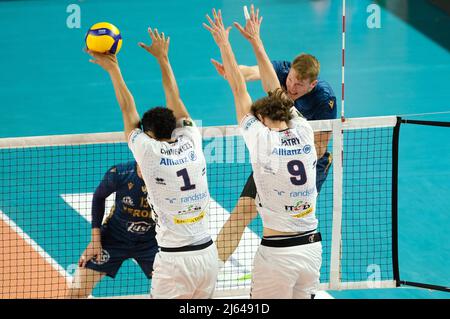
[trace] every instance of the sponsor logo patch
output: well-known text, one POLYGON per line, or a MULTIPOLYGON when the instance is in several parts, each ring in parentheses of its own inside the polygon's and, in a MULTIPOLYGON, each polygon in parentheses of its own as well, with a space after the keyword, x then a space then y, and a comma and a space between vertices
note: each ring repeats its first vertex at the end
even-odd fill
POLYGON ((138 222, 128 222, 127 227, 128 232, 130 232, 136 234, 144 234, 149 231, 152 227, 152 225, 146 222, 142 221, 138 222))
POLYGON ((104 249, 102 249, 102 254, 99 261, 98 261, 94 258, 93 258, 90 260, 93 264, 98 265, 102 265, 106 263, 110 260, 110 254, 104 249))
POLYGON ((184 120, 183 121, 183 126, 191 126, 192 128, 193 124, 192 121, 186 119, 184 120))
POLYGON ((176 224, 190 224, 198 222, 204 218, 205 214, 205 213, 203 210, 199 215, 195 216, 196 217, 182 219, 177 217, 174 217, 173 222, 176 224))
POLYGON ((165 185, 166 185, 165 180, 162 178, 157 177, 156 179, 155 177, 156 184, 165 185))
POLYGON ((127 205, 130 206, 134 206, 134 203, 131 197, 129 196, 125 196, 127 197, 123 197, 122 202, 127 205))
POLYGON ((308 215, 312 212, 314 211, 314 210, 311 204, 300 200, 293 206, 285 206, 285 210, 290 213, 291 217, 296 218, 302 218, 308 215))

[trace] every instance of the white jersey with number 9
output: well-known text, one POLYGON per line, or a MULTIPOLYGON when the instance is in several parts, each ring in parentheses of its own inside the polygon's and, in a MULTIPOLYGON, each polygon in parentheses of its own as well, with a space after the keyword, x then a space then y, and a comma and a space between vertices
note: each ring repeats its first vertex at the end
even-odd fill
POLYGON ((243 118, 240 124, 241 130, 251 158, 255 184, 257 189, 256 205, 263 221, 264 227, 283 232, 300 232, 316 230, 318 223, 315 213, 316 199, 317 195, 316 186, 316 168, 317 156, 314 144, 314 134, 312 128, 304 118, 300 117, 294 106, 291 111, 293 118, 289 123, 289 128, 282 131, 274 131, 265 126, 254 116, 249 114, 243 118))

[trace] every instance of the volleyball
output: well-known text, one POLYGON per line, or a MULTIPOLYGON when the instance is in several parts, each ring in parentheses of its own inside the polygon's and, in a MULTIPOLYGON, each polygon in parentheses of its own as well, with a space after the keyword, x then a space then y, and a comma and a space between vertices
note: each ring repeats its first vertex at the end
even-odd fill
POLYGON ((95 52, 116 54, 120 51, 122 44, 122 37, 118 28, 112 24, 107 22, 102 22, 94 24, 88 31, 85 40, 87 49, 95 52))

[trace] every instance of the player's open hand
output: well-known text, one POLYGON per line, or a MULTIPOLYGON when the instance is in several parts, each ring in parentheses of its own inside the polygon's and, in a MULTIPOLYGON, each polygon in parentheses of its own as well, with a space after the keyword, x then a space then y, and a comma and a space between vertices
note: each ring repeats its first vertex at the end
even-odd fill
POLYGON ((142 42, 139 42, 138 45, 143 48, 157 59, 167 58, 168 54, 170 41, 170 37, 166 38, 164 32, 159 33, 157 29, 156 28, 152 30, 151 28, 148 28, 148 32, 150 37, 152 41, 152 45, 147 45, 142 42))
POLYGON ((92 58, 89 62, 100 65, 105 71, 109 72, 113 70, 118 67, 118 61, 116 55, 107 53, 98 53, 93 51, 87 50, 84 51, 89 54, 92 58))
POLYGON ((95 241, 91 241, 86 249, 83 253, 79 260, 79 264, 78 262, 79 267, 83 268, 86 266, 87 262, 93 258, 94 258, 99 262, 102 256, 102 246, 100 240, 93 240, 95 241))
POLYGON ((226 79, 225 69, 224 68, 223 64, 222 64, 218 61, 214 59, 211 59, 212 64, 213 64, 216 69, 216 70, 219 74, 221 76, 225 79, 226 79))
POLYGON ((221 11, 219 9, 217 13, 215 9, 212 10, 214 20, 213 20, 208 16, 210 15, 206 15, 207 21, 208 19, 209 25, 203 22, 203 26, 213 35, 214 40, 219 47, 223 45, 225 45, 229 43, 229 32, 231 28, 232 27, 229 27, 225 29, 223 22, 221 11))
POLYGON ((250 42, 255 41, 259 41, 260 39, 260 28, 263 18, 263 16, 259 17, 259 9, 257 9, 255 14, 255 9, 253 4, 252 4, 250 9, 250 13, 249 17, 246 17, 246 23, 245 28, 240 25, 239 23, 235 22, 234 21, 234 25, 246 39, 250 41, 250 42))

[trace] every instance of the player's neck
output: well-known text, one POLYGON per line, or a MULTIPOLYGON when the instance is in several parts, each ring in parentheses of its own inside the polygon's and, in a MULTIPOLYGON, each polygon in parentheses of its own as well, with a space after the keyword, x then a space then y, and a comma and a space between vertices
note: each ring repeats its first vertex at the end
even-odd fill
POLYGON ((157 140, 161 142, 167 142, 171 143, 176 141, 176 139, 170 138, 157 139, 151 131, 146 131, 145 133, 152 138, 157 140))
POLYGON ((284 130, 288 128, 289 128, 286 122, 284 121, 267 121, 265 124, 268 128, 274 131, 279 131, 284 130))

